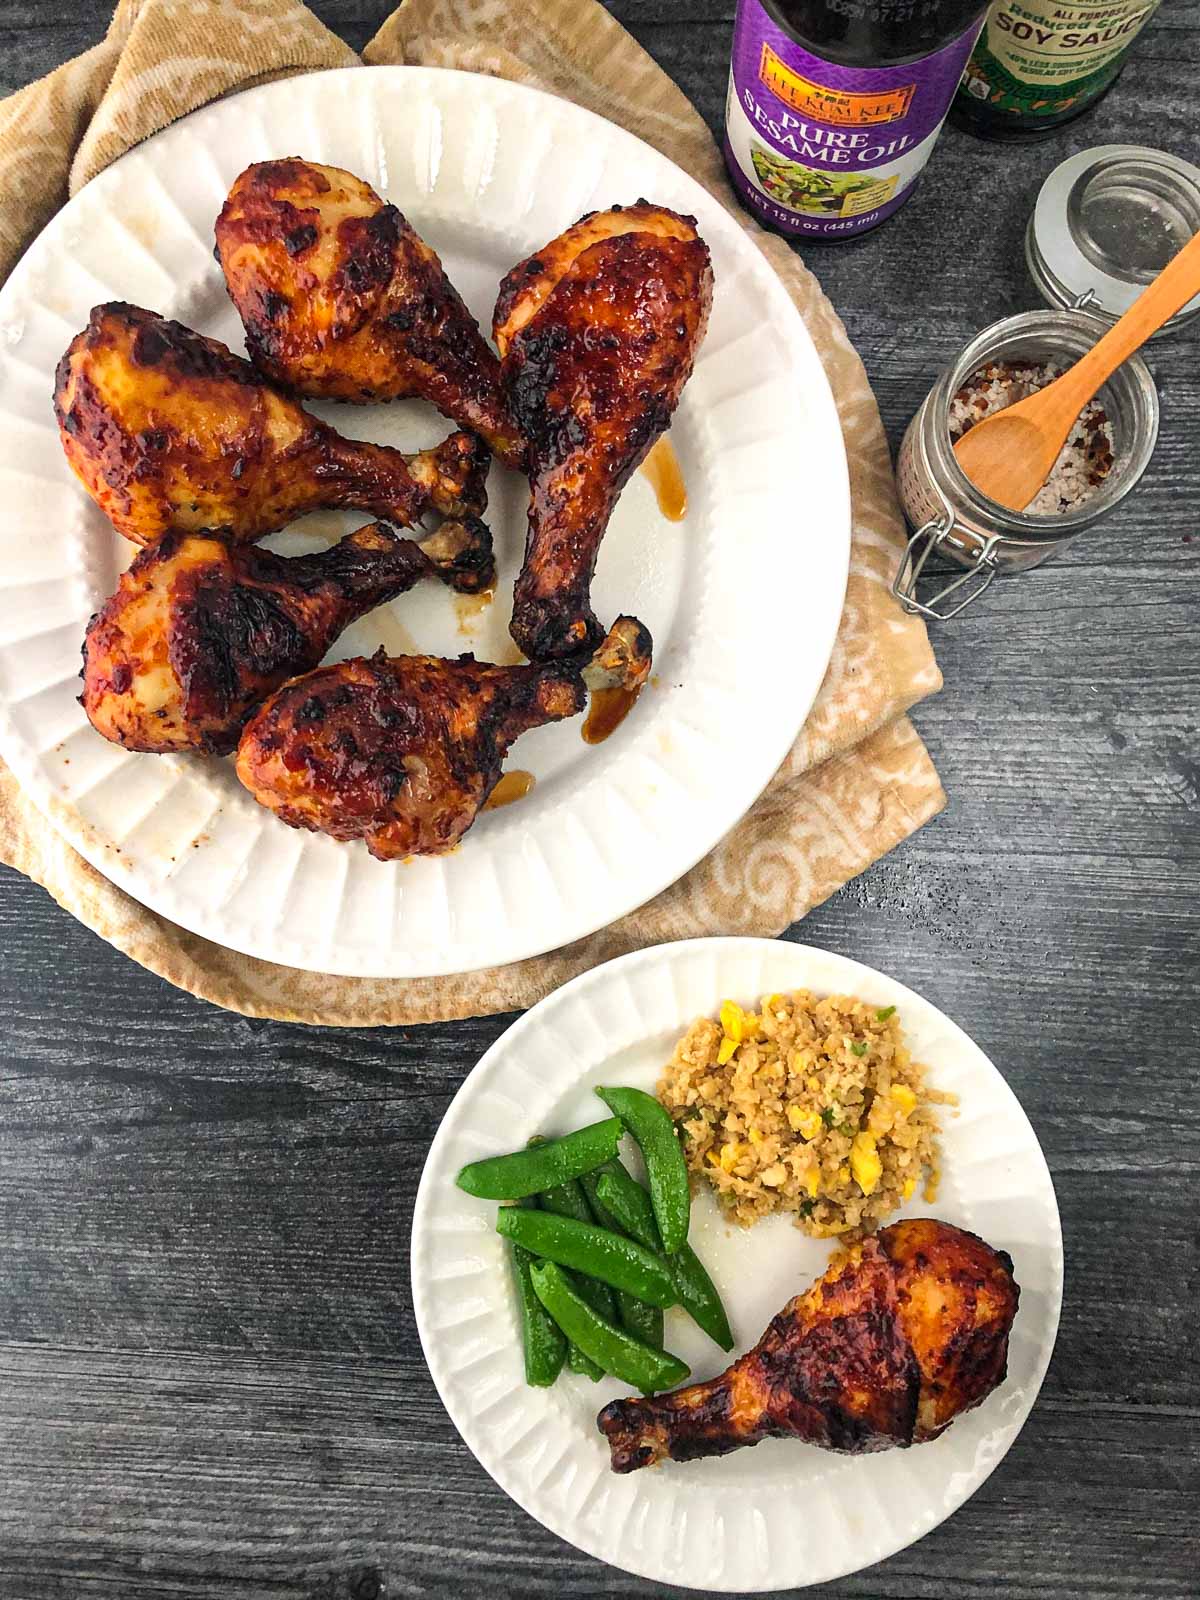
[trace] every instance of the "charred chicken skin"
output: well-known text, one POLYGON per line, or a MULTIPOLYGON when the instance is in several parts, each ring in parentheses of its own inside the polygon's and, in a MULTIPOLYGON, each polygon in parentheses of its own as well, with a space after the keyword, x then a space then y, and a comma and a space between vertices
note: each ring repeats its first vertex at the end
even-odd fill
POLYGON ((531 494, 524 564, 516 584, 511 632, 516 644, 533 660, 555 659, 595 646, 602 630, 590 606, 590 587, 599 547, 621 489, 670 422, 706 328, 712 293, 711 258, 691 219, 643 202, 585 217, 507 275, 502 284, 492 323, 509 407, 526 441, 531 494))
POLYGON ((598 1425, 609 1441, 613 1471, 625 1473, 667 1458, 681 1461, 726 1453, 769 1437, 789 1437, 845 1454, 868 1453, 934 1439, 959 1415, 982 1402, 1005 1378, 1009 1334, 1019 1301, 1010 1258, 972 1234, 931 1218, 893 1224, 836 1258, 825 1275, 775 1317, 757 1346, 719 1377, 657 1397, 615 1401, 599 1412, 598 1425))
POLYGON ((346 439, 267 384, 251 365, 220 343, 144 309, 118 302, 95 307, 87 328, 73 340, 57 369, 54 401, 63 447, 73 471, 122 535, 145 546, 171 530, 226 529, 235 539, 251 541, 316 508, 349 507, 408 526, 430 506, 454 517, 482 512, 488 453, 472 435, 456 433, 435 450, 410 459, 392 448, 346 439))
POLYGON ((289 683, 264 704, 247 725, 238 749, 237 772, 244 787, 288 824, 345 840, 364 839, 371 854, 383 860, 452 850, 472 824, 498 780, 508 749, 521 732, 580 713, 586 701, 586 682, 638 684, 650 669, 649 640, 639 623, 620 618, 596 666, 582 671, 577 663, 494 667, 466 656, 454 662, 425 656, 357 658, 321 668, 289 683))
POLYGON ((269 377, 303 395, 358 402, 420 396, 461 425, 481 435, 497 456, 519 466, 523 447, 502 399, 497 360, 463 301, 448 280, 437 254, 418 236, 395 206, 385 203, 369 185, 344 170, 291 158, 254 164, 237 178, 216 223, 217 250, 231 296, 242 318, 252 361, 269 377))
POLYGON ((380 523, 359 529, 328 550, 294 559, 234 543, 225 535, 171 533, 137 555, 112 597, 90 622, 85 642, 81 703, 95 729, 130 750, 158 753, 187 750, 223 754, 232 750, 250 712, 290 677, 315 667, 339 633, 355 619, 412 587, 422 578, 436 575, 455 589, 472 592, 492 581, 490 542, 483 525, 446 524, 422 546, 380 523))

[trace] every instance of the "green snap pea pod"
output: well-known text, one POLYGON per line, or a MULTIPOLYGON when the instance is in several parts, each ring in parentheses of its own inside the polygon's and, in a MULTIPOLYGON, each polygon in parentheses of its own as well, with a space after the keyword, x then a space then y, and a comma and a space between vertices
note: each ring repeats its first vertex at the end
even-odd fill
POLYGON ((670 1266, 680 1304, 704 1332, 725 1352, 733 1350, 734 1340, 726 1312, 716 1287, 700 1259, 689 1245, 685 1245, 675 1256, 666 1258, 670 1266))
POLYGON ((463 1166, 455 1181, 462 1190, 478 1198, 511 1201, 537 1194, 555 1185, 577 1177, 615 1155, 622 1129, 621 1121, 615 1116, 557 1139, 503 1156, 486 1159, 463 1166))
POLYGON ((559 1215, 568 1216, 577 1221, 588 1222, 593 1220, 592 1213, 582 1186, 582 1180, 573 1180, 568 1183, 554 1186, 542 1192, 539 1198, 541 1205, 547 1210, 559 1215))
POLYGON ((563 1365, 567 1350, 567 1342, 561 1330, 542 1304, 534 1289, 530 1272, 537 1258, 521 1246, 510 1241, 509 1247, 518 1297, 519 1318, 521 1326, 525 1380, 529 1386, 548 1387, 554 1383, 563 1365))
POLYGON ((570 1371, 586 1377, 591 1381, 597 1382, 604 1376, 602 1368, 588 1357, 572 1342, 567 1341, 566 1364, 570 1371))
POLYGON ((566 1336, 610 1374, 646 1393, 651 1393, 680 1384, 690 1375, 690 1369, 675 1356, 649 1347, 600 1317, 575 1293, 561 1269, 551 1262, 536 1262, 531 1271, 534 1290, 542 1304, 566 1336))
MULTIPOLYGON (((577 1180, 573 1180, 568 1184, 560 1185, 545 1191, 539 1197, 541 1207, 551 1214, 567 1217, 578 1222, 589 1224, 594 1220, 585 1195, 577 1180)), ((573 1287, 599 1315, 611 1321, 616 1315, 614 1292, 609 1285, 594 1278, 583 1276, 573 1282, 573 1287)))
MULTIPOLYGON (((685 1244, 677 1253, 664 1259, 675 1286, 679 1303, 703 1331, 727 1352, 733 1348, 733 1337, 721 1299, 708 1273, 690 1245, 685 1244)), ((629 1235, 648 1249, 658 1249, 658 1234, 649 1195, 617 1162, 608 1164, 598 1177, 597 1194, 603 1208, 629 1235)))
POLYGON ((596 1278, 663 1309, 675 1303, 675 1288, 662 1261, 632 1240, 599 1227, 541 1211, 502 1207, 497 1217, 496 1230, 541 1257, 596 1278))
POLYGON ((662 1349, 664 1345, 664 1319, 662 1310, 623 1291, 615 1291, 617 1307, 621 1324, 634 1338, 656 1349, 662 1349))
MULTIPOLYGON (((538 1198, 541 1208, 553 1214, 567 1216, 579 1221, 590 1222, 593 1216, 577 1179, 545 1190, 538 1198)), ((616 1313, 613 1292, 608 1285, 583 1275, 571 1274, 572 1287, 601 1316, 611 1321, 616 1313)), ((603 1376, 603 1370, 573 1344, 568 1341, 567 1364, 572 1371, 596 1381, 603 1376)), ((530 1139, 530 1146, 535 1147, 546 1143, 543 1138, 530 1139)))
MULTIPOLYGON (((617 1309, 622 1324, 634 1337, 657 1348, 663 1347, 663 1318, 660 1310, 624 1292, 617 1292, 617 1309)), ((601 1177, 614 1172, 628 1177, 618 1158, 613 1158, 579 1180, 579 1186, 583 1189, 592 1214, 599 1225, 617 1233, 629 1233, 605 1207, 598 1193, 598 1184, 601 1177)))
POLYGON ((597 1088, 598 1095, 623 1124, 638 1145, 645 1164, 652 1205, 664 1251, 671 1256, 686 1244, 690 1218, 690 1190, 685 1160, 672 1120, 663 1106, 651 1095, 641 1090, 627 1087, 603 1088, 597 1088))
POLYGON ((647 1248, 656 1252, 661 1251, 661 1241, 650 1198, 644 1187, 633 1178, 619 1161, 615 1160, 606 1164, 602 1171, 597 1173, 597 1196, 606 1213, 611 1216, 621 1229, 647 1248))
POLYGON ((581 1176, 579 1183, 585 1194, 596 1223, 618 1233, 625 1231, 604 1206, 598 1194, 598 1184, 601 1176, 618 1170, 625 1171, 618 1157, 615 1156, 590 1172, 581 1176))
MULTIPOLYGON (((581 1222, 599 1221, 589 1203, 584 1184, 594 1173, 588 1173, 576 1178, 550 1187, 541 1193, 538 1198, 543 1208, 556 1214, 569 1217, 581 1222)), ((617 1161, 614 1155, 597 1166, 592 1172, 606 1170, 617 1161)), ((528 1142, 531 1148, 538 1148, 547 1142, 540 1137, 536 1136, 528 1142)))

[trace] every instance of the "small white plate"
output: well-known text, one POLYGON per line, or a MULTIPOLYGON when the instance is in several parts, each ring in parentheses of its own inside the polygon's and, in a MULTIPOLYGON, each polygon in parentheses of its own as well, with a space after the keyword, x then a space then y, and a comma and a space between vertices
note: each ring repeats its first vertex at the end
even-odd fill
MULTIPOLYGON (((822 366, 797 310, 749 237, 705 190, 651 147, 569 102, 491 77, 432 69, 376 67, 299 76, 216 102, 142 144, 81 190, 35 241, 0 294, 0 750, 23 788, 83 855, 133 897, 187 929, 236 950, 308 970, 364 976, 428 976, 511 962, 585 937, 662 891, 712 848, 755 800, 791 746, 820 686, 841 613, 849 551, 849 502, 843 440, 822 366), (212 255, 213 223, 233 178, 252 160, 294 154, 350 168, 398 205, 441 254, 452 279, 486 330, 502 274, 587 211, 644 196, 696 216, 714 257, 715 293, 710 329, 671 430, 691 501, 685 522, 665 522, 640 474, 623 493, 599 557, 594 598, 601 619, 635 613, 655 635, 655 676, 632 717, 600 748, 583 745, 579 719, 525 735, 509 760, 538 780, 526 800, 483 816, 454 855, 402 864, 374 862, 362 846, 293 831, 252 801, 226 761, 126 753, 94 734, 76 701, 84 627, 133 554, 68 472, 50 408, 55 364, 95 303, 122 298, 172 316, 241 350, 243 333, 212 255)), ((462 615, 447 592, 428 583, 351 627, 331 657, 388 649, 513 660, 507 625, 524 540, 526 484, 497 468, 490 483, 501 587, 488 613, 462 615)), ((411 449, 444 438, 450 425, 420 404, 313 407, 345 433, 411 449)), ((360 513, 317 514, 272 541, 287 554, 313 548, 367 520, 360 513)))
MULTIPOLYGON (((417 1324, 431 1374, 456 1428, 485 1469, 530 1514, 577 1547, 630 1572, 661 1582, 725 1592, 755 1592, 821 1583, 863 1568, 905 1547, 942 1521, 978 1488, 1013 1443, 1037 1396, 1054 1345, 1062 1294, 1062 1240, 1053 1186, 1038 1141, 1013 1093, 980 1049, 941 1012, 902 985, 868 967, 810 947, 766 940, 725 938, 682 942, 637 952, 581 975, 532 1009, 496 1040, 458 1092, 431 1147, 418 1192, 412 1230, 412 1282, 417 1324), (681 1031, 728 996, 751 1006, 765 993, 799 988, 855 995, 881 1006, 897 1005, 907 1041, 934 1086, 961 1096, 960 1111, 943 1115, 943 1182, 936 1206, 914 1200, 900 1215, 932 1214, 969 1229, 1012 1255, 1021 1292, 1004 1385, 938 1440, 906 1450, 853 1459, 778 1439, 723 1457, 614 1476, 594 1418, 602 1405, 628 1389, 564 1374, 549 1391, 525 1387, 514 1296, 503 1241, 494 1233, 495 1206, 462 1194, 453 1178, 465 1162, 521 1147, 534 1133, 560 1134, 607 1114, 591 1090, 599 1083, 633 1084, 651 1091, 681 1031)), ((824 1270, 832 1250, 777 1217, 743 1231, 724 1223, 707 1189, 695 1198, 691 1238, 723 1295, 739 1354, 757 1342, 773 1314, 824 1270)), ((729 1360, 678 1311, 667 1312, 666 1342, 702 1379, 722 1370, 729 1360)))

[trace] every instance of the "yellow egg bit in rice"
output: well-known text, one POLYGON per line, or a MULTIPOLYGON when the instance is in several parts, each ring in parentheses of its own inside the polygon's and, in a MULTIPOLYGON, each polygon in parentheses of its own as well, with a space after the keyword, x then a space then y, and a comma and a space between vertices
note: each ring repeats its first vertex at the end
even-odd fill
POLYGON ((765 996, 756 1014, 729 1000, 722 1004, 718 1020, 699 1018, 678 1043, 657 1087, 658 1096, 679 1127, 689 1170, 711 1182, 728 1216, 744 1226, 778 1210, 795 1212, 797 1225, 815 1237, 854 1236, 871 1230, 912 1197, 924 1177, 924 1199, 935 1200, 938 1177, 938 1124, 932 1106, 956 1099, 926 1088, 923 1070, 905 1049, 895 1006, 878 1008, 846 995, 818 998, 806 991, 765 996))

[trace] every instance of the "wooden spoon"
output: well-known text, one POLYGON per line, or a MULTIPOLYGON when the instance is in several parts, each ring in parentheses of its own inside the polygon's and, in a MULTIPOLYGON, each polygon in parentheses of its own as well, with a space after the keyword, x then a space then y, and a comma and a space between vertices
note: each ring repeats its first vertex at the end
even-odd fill
POLYGON ((1104 336, 1066 372, 1039 391, 972 426, 953 447, 959 467, 979 490, 1010 510, 1023 511, 1046 482, 1078 416, 1114 371, 1173 315, 1200 291, 1200 232, 1187 243, 1104 336))

